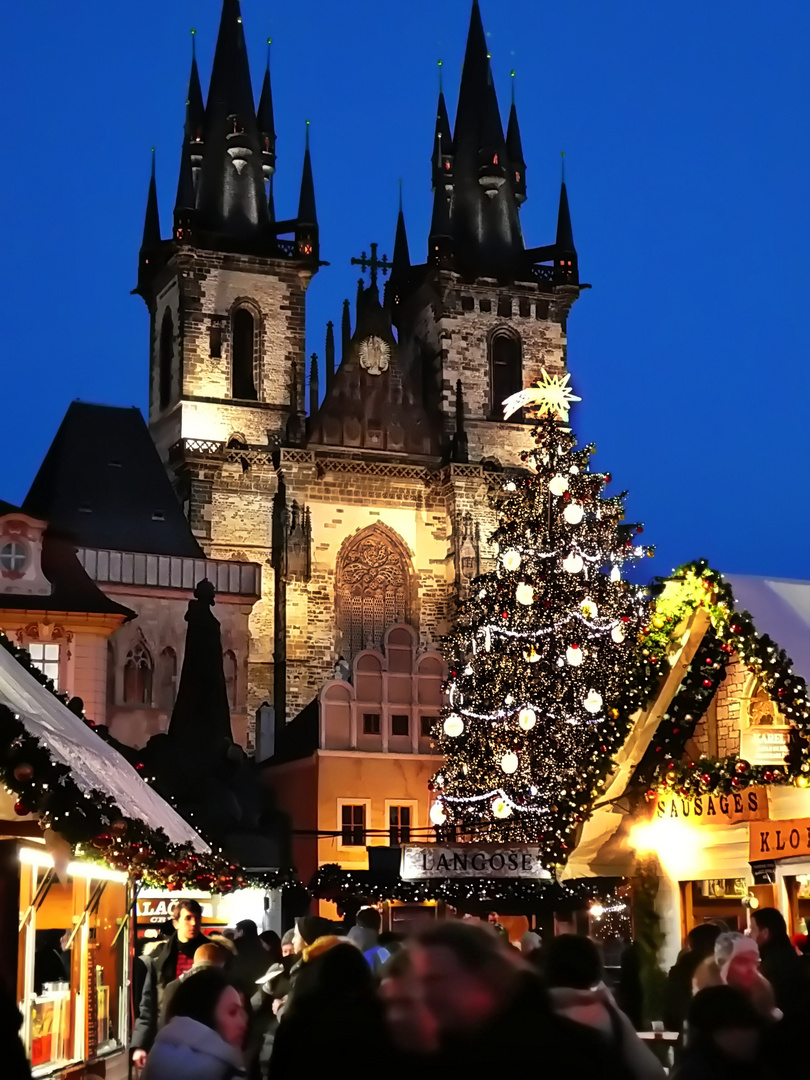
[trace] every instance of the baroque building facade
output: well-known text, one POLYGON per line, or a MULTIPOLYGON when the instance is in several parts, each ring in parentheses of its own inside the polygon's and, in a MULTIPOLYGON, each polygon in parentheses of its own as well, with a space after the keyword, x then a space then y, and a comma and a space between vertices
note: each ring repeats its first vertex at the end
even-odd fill
POLYGON ((381 649, 386 631, 398 623, 413 628, 418 653, 439 649, 470 579, 493 565, 491 498, 503 487, 504 473, 518 469, 528 433, 522 414, 504 420, 502 401, 546 372, 562 374, 566 366, 566 321, 581 286, 564 179, 561 187, 556 239, 542 248, 525 244, 518 212, 527 195, 525 163, 514 101, 504 134, 478 2, 473 3, 455 123, 451 129, 445 96, 439 92, 432 163, 434 209, 424 260, 412 260, 402 208, 397 218, 393 259, 378 256, 376 244, 358 261, 363 271, 353 318, 346 301, 339 334, 328 324, 323 374, 305 355, 306 288, 321 264, 312 162, 307 139, 297 214, 279 219, 274 206, 275 130, 269 65, 255 108, 239 0, 225 0, 209 89, 204 97, 195 57, 192 64, 176 204, 170 237, 161 233, 154 168, 149 189, 137 288, 150 314, 149 427, 199 545, 209 559, 260 564, 261 594, 250 612, 247 713, 271 702, 278 730, 317 698, 326 681, 349 673, 359 652, 381 649))

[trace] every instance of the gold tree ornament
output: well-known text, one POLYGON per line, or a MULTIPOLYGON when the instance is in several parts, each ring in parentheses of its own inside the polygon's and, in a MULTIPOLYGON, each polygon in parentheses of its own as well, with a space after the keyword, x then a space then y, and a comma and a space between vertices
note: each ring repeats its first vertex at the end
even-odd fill
POLYGON ((512 395, 503 401, 504 420, 527 406, 536 411, 538 417, 548 414, 556 413, 560 420, 567 422, 572 402, 581 402, 581 398, 573 394, 569 385, 570 374, 556 375, 543 371, 535 386, 527 388, 512 395))

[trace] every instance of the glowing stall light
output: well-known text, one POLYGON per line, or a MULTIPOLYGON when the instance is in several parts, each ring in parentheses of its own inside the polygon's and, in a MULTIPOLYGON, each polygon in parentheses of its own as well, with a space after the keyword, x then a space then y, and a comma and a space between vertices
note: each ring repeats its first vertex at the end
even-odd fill
POLYGON ((638 854, 654 854, 669 877, 676 879, 695 870, 696 858, 702 847, 702 838, 694 827, 679 819, 663 818, 637 824, 630 831, 629 842, 638 854))
MULTIPOLYGON (((126 873, 114 870, 97 864, 72 861, 67 866, 67 874, 71 877, 84 877, 90 879, 121 883, 126 883, 129 877, 126 873)), ((19 850, 19 860, 21 864, 44 869, 53 869, 55 864, 53 859, 47 852, 25 847, 19 850)))

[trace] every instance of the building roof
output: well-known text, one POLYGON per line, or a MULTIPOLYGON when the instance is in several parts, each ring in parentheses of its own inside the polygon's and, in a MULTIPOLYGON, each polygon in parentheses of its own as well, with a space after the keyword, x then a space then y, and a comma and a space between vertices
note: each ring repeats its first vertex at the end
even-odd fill
POLYGON ((737 610, 748 610, 759 634, 768 634, 792 660, 795 671, 810 684, 810 581, 804 581, 736 575, 725 575, 732 589, 737 610))
POLYGON ((66 414, 23 503, 22 511, 51 523, 58 531, 69 534, 80 547, 100 548, 197 558, 205 556, 193 535, 139 410, 73 401, 66 414))

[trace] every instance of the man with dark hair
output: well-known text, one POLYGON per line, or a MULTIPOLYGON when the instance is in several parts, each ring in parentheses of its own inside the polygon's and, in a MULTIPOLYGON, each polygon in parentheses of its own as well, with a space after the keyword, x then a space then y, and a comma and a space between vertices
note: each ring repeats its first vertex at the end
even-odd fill
POLYGON ((750 934, 760 951, 760 972, 772 987, 778 1008, 788 1017, 799 1012, 806 1013, 810 997, 810 987, 803 964, 789 938, 784 917, 775 907, 765 907, 752 911, 750 934))
POLYGON ((379 974, 384 963, 391 957, 392 950, 380 945, 380 932, 382 924, 381 915, 375 907, 366 907, 360 909, 356 916, 355 925, 348 931, 348 938, 360 949, 375 975, 379 974))
POLYGON ((692 983, 696 970, 701 963, 714 955, 714 947, 722 929, 715 923, 702 923, 691 929, 687 935, 686 946, 668 973, 664 999, 663 1016, 666 1027, 670 1031, 682 1032, 689 1007, 693 996, 692 983))
POLYGON ((256 922, 250 919, 245 919, 238 922, 235 927, 234 942, 236 949, 236 957, 232 970, 233 981, 244 991, 248 1000, 256 993, 256 983, 265 973, 269 966, 268 955, 258 936, 258 928, 256 922))
POLYGON ((196 950, 208 941, 200 931, 202 915, 201 905, 195 899, 183 899, 178 902, 174 910, 175 932, 169 939, 161 942, 145 960, 147 971, 131 1042, 133 1063, 141 1069, 145 1065, 147 1053, 151 1047, 157 1033, 166 989, 171 983, 192 968, 196 950))
POLYGON ((417 936, 411 950, 414 975, 421 987, 425 1001, 437 1024, 441 1046, 441 1056, 453 1076, 533 1076, 541 1069, 544 1076, 563 1076, 568 1080, 593 1080, 595 1062, 600 1062, 600 1080, 613 1080, 620 1075, 617 1064, 606 1059, 604 1041, 593 1031, 553 1015, 541 981, 520 958, 518 951, 509 949, 491 928, 449 919, 435 924, 417 936))

